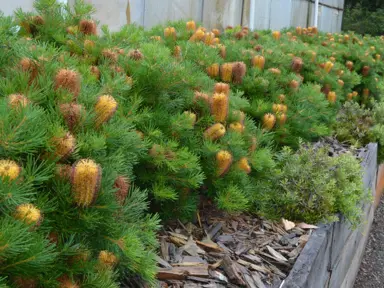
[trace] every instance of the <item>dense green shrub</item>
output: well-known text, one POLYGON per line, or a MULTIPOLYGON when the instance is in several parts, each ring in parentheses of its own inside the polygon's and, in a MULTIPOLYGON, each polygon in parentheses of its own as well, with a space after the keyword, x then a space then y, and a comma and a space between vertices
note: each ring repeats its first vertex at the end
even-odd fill
POLYGON ((263 183, 264 189, 268 187, 256 200, 256 205, 259 205, 259 211, 267 217, 276 219, 280 217, 313 223, 337 221, 339 211, 352 225, 357 226, 360 222, 362 212, 360 206, 362 202, 370 199, 368 191, 364 191, 362 181, 362 170, 359 161, 351 154, 346 154, 336 157, 329 157, 327 147, 319 149, 311 148, 301 148, 295 153, 289 148, 284 148, 279 155, 276 167, 270 171, 269 181, 263 183))

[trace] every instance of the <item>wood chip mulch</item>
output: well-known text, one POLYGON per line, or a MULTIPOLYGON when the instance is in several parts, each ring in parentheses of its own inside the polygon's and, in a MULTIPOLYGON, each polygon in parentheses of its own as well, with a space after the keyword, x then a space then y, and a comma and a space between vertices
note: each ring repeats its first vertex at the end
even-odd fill
POLYGON ((195 224, 177 222, 166 226, 160 236, 161 249, 158 259, 159 270, 157 275, 162 287, 173 288, 186 287, 190 288, 199 287, 211 288, 230 287, 248 287, 255 288, 280 287, 284 280, 288 275, 301 251, 307 242, 315 226, 302 223, 296 224, 282 219, 280 223, 259 218, 249 215, 229 216, 217 211, 212 207, 207 207, 199 213, 195 224))

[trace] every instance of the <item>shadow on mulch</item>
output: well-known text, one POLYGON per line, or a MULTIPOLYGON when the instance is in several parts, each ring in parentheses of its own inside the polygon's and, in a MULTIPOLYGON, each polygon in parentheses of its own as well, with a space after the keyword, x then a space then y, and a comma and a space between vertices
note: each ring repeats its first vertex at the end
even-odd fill
POLYGON ((374 288, 384 287, 384 218, 384 199, 382 198, 380 202, 380 205, 376 211, 368 241, 358 275, 355 282, 354 288, 365 288, 376 287, 374 288))

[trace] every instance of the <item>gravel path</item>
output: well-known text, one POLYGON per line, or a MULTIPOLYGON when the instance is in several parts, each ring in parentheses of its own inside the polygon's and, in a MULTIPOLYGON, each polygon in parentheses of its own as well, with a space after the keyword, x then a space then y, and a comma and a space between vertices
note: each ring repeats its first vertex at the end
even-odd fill
POLYGON ((371 231, 368 242, 358 275, 355 283, 354 288, 375 288, 384 287, 384 219, 384 199, 381 199, 380 205, 376 211, 372 226, 371 231))

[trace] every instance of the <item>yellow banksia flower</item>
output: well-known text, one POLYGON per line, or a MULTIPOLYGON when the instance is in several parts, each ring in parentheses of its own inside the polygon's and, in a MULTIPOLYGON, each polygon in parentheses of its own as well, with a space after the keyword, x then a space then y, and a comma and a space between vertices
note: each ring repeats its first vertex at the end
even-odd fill
POLYGON ((245 128, 243 124, 239 122, 233 122, 235 123, 231 123, 229 127, 229 130, 232 131, 240 133, 243 133, 244 132, 244 128, 245 128))
POLYGON ((205 33, 204 39, 204 43, 209 46, 210 45, 214 44, 213 43, 213 39, 214 41, 215 37, 214 33, 210 32, 206 32, 208 33, 205 33))
POLYGON ((347 100, 349 100, 349 101, 353 99, 353 93, 348 93, 347 96, 347 100))
POLYGON ((220 82, 219 82, 215 84, 214 89, 214 93, 222 93, 228 96, 229 94, 230 88, 229 84, 220 82))
POLYGON ((336 82, 338 82, 339 86, 343 87, 344 85, 344 81, 340 79, 336 82))
POLYGON ((336 92, 330 91, 327 95, 327 99, 331 104, 332 102, 332 104, 336 102, 337 97, 336 92))
POLYGON ((220 36, 220 31, 217 29, 212 29, 212 34, 213 32, 216 37, 220 36))
POLYGON ((287 115, 285 113, 281 113, 277 115, 277 119, 280 126, 284 125, 286 123, 287 119, 287 115))
POLYGON ((54 150, 54 156, 60 158, 58 159, 62 159, 70 155, 74 150, 76 145, 76 141, 74 136, 70 133, 66 133, 63 137, 55 137, 52 139, 52 143, 55 149, 54 150))
POLYGON ((220 67, 218 63, 215 63, 211 65, 207 68, 207 73, 211 78, 215 78, 219 76, 219 73, 220 67))
POLYGON ((167 38, 171 38, 176 39, 176 31, 174 27, 166 27, 164 30, 164 37, 167 38))
POLYGON ((181 57, 182 55, 182 51, 180 46, 178 45, 177 44, 174 48, 173 52, 173 56, 177 58, 181 57))
POLYGON ((99 262, 104 266, 112 268, 118 263, 118 258, 111 252, 104 250, 102 251, 100 251, 98 258, 99 262))
POLYGON ((331 61, 327 61, 325 64, 324 69, 328 74, 332 69, 334 65, 331 61))
POLYGON ((12 94, 8 96, 8 102, 11 108, 26 107, 29 102, 28 98, 21 94, 12 94))
POLYGON ((18 206, 17 207, 14 215, 16 219, 21 220, 28 224, 32 224, 39 225, 42 220, 42 215, 40 210, 32 204, 26 203, 28 204, 22 204, 18 206))
POLYGON ((281 73, 281 70, 277 68, 271 68, 267 70, 273 74, 278 75, 282 74, 281 73))
POLYGON ((221 80, 225 82, 231 82, 232 78, 232 63, 225 63, 221 65, 220 72, 221 76, 221 80))
POLYGON ((77 283, 72 280, 66 275, 59 277, 58 282, 61 284, 57 287, 62 288, 78 288, 80 287, 77 283))
POLYGON ((273 30, 272 35, 275 40, 280 40, 281 36, 281 32, 279 31, 274 31, 273 30))
POLYGON ((190 21, 186 22, 186 27, 187 31, 194 31, 196 30, 196 26, 195 21, 191 20, 193 21, 190 21))
POLYGON ((116 111, 118 106, 118 104, 114 98, 112 96, 108 95, 103 95, 99 97, 94 109, 96 114, 96 125, 99 126, 104 123, 108 121, 113 115, 116 111))
POLYGON ((247 173, 248 175, 251 171, 251 166, 250 166, 247 158, 245 157, 244 157, 240 159, 237 164, 237 167, 241 170, 247 173))
POLYGON ((298 35, 302 35, 302 27, 298 26, 297 28, 296 26, 296 34, 298 35))
POLYGON ((224 136, 226 132, 225 126, 220 123, 216 123, 207 129, 204 133, 204 137, 205 139, 216 140, 224 136))
POLYGON ((84 48, 89 51, 90 50, 95 46, 95 42, 91 40, 87 39, 85 40, 84 41, 84 48))
POLYGON ((195 91, 194 96, 194 103, 197 103, 202 102, 208 105, 209 105, 210 99, 209 95, 208 94, 197 91, 195 91))
POLYGON ((87 207, 93 203, 97 197, 97 194, 100 188, 101 176, 101 169, 99 165, 90 159, 81 159, 74 164, 72 168, 71 182, 72 184, 72 191, 75 203, 79 206, 87 207))
POLYGON ((216 122, 223 122, 227 119, 229 106, 229 100, 227 95, 223 93, 215 93, 212 98, 211 101, 211 114, 214 118, 216 122))
POLYGON ((10 180, 15 180, 20 175, 21 171, 21 167, 15 162, 11 160, 0 159, 0 177, 3 179, 7 178, 10 180))
POLYGON ((264 115, 263 120, 263 127, 267 130, 271 130, 274 126, 276 122, 276 117, 272 114, 268 113, 264 115))
POLYGON ((265 65, 265 57, 260 55, 259 55, 252 57, 252 66, 255 67, 260 68, 258 69, 263 70, 265 65))
POLYGON ((201 41, 204 37, 205 36, 205 32, 200 28, 196 30, 194 34, 190 37, 189 41, 193 42, 197 41, 201 41))
POLYGON ((233 158, 230 152, 224 150, 220 150, 216 155, 217 171, 217 176, 222 176, 228 172, 231 166, 233 158))

